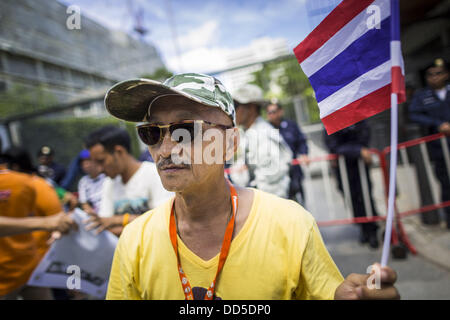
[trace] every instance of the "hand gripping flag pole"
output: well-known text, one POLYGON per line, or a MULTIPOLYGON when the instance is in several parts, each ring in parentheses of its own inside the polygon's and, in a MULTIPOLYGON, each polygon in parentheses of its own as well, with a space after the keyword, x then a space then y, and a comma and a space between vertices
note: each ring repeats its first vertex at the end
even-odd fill
POLYGON ((381 262, 381 266, 383 267, 387 265, 389 256, 393 221, 395 200, 396 182, 397 156, 398 132, 398 93, 402 91, 403 84, 402 83, 401 71, 402 63, 400 46, 399 7, 399 0, 391 0, 391 17, 392 21, 391 26, 391 42, 390 46, 391 64, 391 75, 392 79, 391 90, 391 147, 389 184, 388 203, 388 209, 381 262))

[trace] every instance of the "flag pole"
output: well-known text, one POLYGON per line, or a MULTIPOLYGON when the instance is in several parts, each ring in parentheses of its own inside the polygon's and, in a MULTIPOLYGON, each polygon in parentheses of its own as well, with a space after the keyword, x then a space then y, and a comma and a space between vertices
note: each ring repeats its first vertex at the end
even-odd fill
MULTIPOLYGON (((387 265, 390 251, 390 247, 395 204, 396 179, 397 163, 398 128, 398 94, 393 92, 392 88, 393 86, 393 82, 391 82, 391 132, 390 165, 389 185, 388 202, 388 211, 387 215, 381 262, 381 266, 384 267, 387 265)), ((391 6, 391 48, 390 53, 391 63, 391 67, 396 66, 397 59, 396 58, 396 52, 393 52, 392 39, 399 39, 399 4, 398 0, 391 0, 390 4, 391 6)))
POLYGON ((398 133, 398 102, 396 93, 391 93, 391 141, 390 164, 389 189, 388 200, 388 209, 383 247, 381 263, 382 268, 386 266, 389 258, 390 248, 394 210, 395 199, 396 183, 397 155, 398 133))

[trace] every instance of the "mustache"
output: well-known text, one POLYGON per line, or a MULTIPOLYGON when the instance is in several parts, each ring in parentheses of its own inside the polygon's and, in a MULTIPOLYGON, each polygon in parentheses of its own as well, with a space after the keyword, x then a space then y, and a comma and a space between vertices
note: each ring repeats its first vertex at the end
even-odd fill
POLYGON ((164 167, 172 165, 177 167, 184 168, 190 168, 190 165, 188 164, 183 163, 175 164, 172 160, 171 158, 162 158, 156 165, 158 169, 162 169, 164 167))

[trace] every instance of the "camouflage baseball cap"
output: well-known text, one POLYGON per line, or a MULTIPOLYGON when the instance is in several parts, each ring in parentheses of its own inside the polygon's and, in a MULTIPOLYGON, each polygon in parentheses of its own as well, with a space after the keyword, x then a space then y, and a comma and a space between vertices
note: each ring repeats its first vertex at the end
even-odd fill
POLYGON ((202 74, 194 73, 185 73, 172 76, 163 83, 148 79, 136 79, 128 80, 118 83, 109 89, 105 97, 105 106, 108 112, 115 117, 124 120, 134 122, 144 122, 149 119, 150 109, 152 102, 159 97, 169 95, 180 95, 204 105, 219 108, 227 114, 232 120, 235 126, 235 111, 232 97, 220 81, 214 77, 202 74))

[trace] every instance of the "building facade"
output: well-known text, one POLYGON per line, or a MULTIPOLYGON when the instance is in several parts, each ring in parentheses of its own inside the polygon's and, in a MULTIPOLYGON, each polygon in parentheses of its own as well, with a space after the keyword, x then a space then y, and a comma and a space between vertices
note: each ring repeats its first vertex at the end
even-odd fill
POLYGON ((78 26, 74 27, 72 19, 77 12, 56 0, 1 0, 0 5, 0 92, 5 91, 16 85, 31 87, 39 86, 53 95, 59 103, 77 99, 91 92, 101 92, 117 81, 147 73, 151 73, 164 66, 159 54, 154 46, 140 41, 123 32, 109 30, 83 15, 82 9, 78 26))
POLYGON ((273 39, 264 37, 253 40, 249 45, 244 47, 239 50, 234 52, 227 57, 227 70, 219 73, 210 73, 213 75, 218 77, 231 92, 233 92, 238 88, 254 80, 253 73, 262 69, 263 67, 263 63, 289 54, 287 43, 285 39, 273 39))

